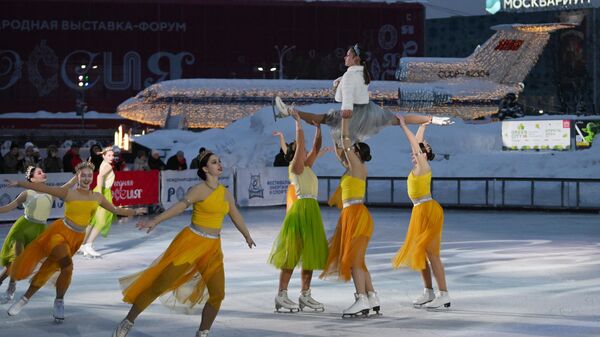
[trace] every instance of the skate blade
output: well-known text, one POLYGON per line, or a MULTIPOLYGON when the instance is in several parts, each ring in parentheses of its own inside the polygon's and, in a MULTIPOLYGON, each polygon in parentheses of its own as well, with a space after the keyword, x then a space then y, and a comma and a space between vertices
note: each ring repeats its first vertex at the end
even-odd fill
POLYGON ((443 305, 438 307, 426 307, 424 308, 428 311, 432 311, 435 312, 437 311, 442 312, 447 311, 450 309, 451 303, 447 303, 443 305))
POLYGON ((361 318, 368 318, 369 316, 369 309, 366 309, 358 313, 350 314, 344 314, 342 315, 342 319, 346 319, 361 318))
POLYGON ((308 307, 300 308, 300 311, 304 312, 305 310, 303 309, 307 308, 307 310, 305 311, 312 312, 324 312, 325 310, 324 306, 323 308, 311 308, 307 306, 308 307))
POLYGON ((54 323, 57 324, 62 324, 64 322, 64 318, 60 318, 54 317, 54 323))
POLYGON ((91 260, 102 259, 102 256, 98 256, 86 255, 84 254, 83 256, 88 259, 91 260))
POLYGON ((287 309, 281 308, 283 309, 276 309, 275 308, 274 313, 286 314, 293 313, 297 313, 301 310, 297 309, 287 309))

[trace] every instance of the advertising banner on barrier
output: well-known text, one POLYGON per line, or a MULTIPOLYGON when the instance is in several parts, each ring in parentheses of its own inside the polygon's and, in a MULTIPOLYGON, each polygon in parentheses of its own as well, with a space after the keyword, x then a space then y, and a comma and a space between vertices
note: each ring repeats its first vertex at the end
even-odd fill
POLYGON ((239 206, 260 206, 283 205, 286 203, 286 196, 287 188, 289 184, 287 167, 263 167, 265 168, 247 169, 238 169, 236 172, 236 192, 237 202, 239 206))
POLYGON ((575 136, 577 149, 586 149, 591 147, 594 139, 600 132, 600 120, 578 120, 574 122, 575 136))
POLYGON ((502 132, 503 150, 569 150, 571 143, 571 120, 524 120, 522 121, 502 121, 502 132))
POLYGON ((152 170, 150 171, 119 171, 115 172, 115 180, 112 189, 113 203, 117 206, 148 205, 158 204, 159 198, 159 175, 160 171, 156 170, 152 170))
MULTIPOLYGON (((0 177, 0 206, 6 205, 15 199, 22 192, 26 190, 19 187, 7 187, 6 185, 5 179, 16 180, 25 180, 24 174, 2 174, 0 177)), ((73 173, 47 173, 47 185, 57 187, 61 186, 67 182, 73 177, 73 173)), ((0 213, 0 221, 14 221, 23 215, 23 208, 19 207, 9 212, 0 213)), ((51 214, 50 213, 50 218, 54 218, 63 217, 64 212, 62 199, 54 198, 51 214)))
MULTIPOLYGON (((169 170, 161 171, 161 181, 160 202, 163 208, 167 209, 184 198, 188 190, 193 186, 200 183, 202 180, 198 177, 196 168, 192 170, 176 171, 169 170)), ((219 183, 231 189, 233 185, 232 182, 232 173, 226 169, 219 179, 219 183)))

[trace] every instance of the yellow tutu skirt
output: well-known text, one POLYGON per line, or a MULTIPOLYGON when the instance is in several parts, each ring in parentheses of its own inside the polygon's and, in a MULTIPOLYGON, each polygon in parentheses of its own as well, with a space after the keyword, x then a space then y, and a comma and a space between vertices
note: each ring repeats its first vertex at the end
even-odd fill
POLYGON ((330 277, 336 277, 342 281, 349 281, 351 278, 351 266, 359 264, 366 272, 365 255, 367 248, 374 226, 372 218, 368 210, 364 204, 356 204, 342 209, 333 237, 329 241, 329 254, 325 268, 320 277, 323 279, 330 277))
POLYGON ((413 207, 409 225, 404 243, 392 260, 392 267, 397 268, 405 266, 418 271, 425 269, 426 265, 426 252, 429 247, 430 252, 439 256, 444 218, 444 212, 438 201, 432 200, 413 207))
MULTIPOLYGON (((65 225, 62 219, 57 219, 49 225, 45 231, 27 246, 19 256, 15 259, 10 268, 10 275, 14 280, 21 280, 27 278, 34 272, 39 263, 43 263, 50 254, 54 248, 64 243, 69 247, 70 256, 74 255, 82 244, 85 234, 84 227, 82 232, 75 232, 65 225)), ((43 269, 40 269, 32 281, 32 285, 40 287, 46 283, 54 274, 60 270, 58 261, 49 265, 45 264, 43 269)))
MULTIPOLYGON (((223 269, 223 257, 220 239, 206 238, 195 233, 187 226, 176 236, 164 253, 160 256, 145 270, 119 279, 123 295, 123 301, 133 304, 141 293, 152 288, 161 293, 161 301, 167 306, 175 310, 193 313, 195 305, 206 302, 208 298, 207 283, 214 276, 223 269), (172 273, 178 273, 177 277, 171 278, 170 284, 161 284, 160 277, 163 273, 172 273)), ((220 286, 224 288, 224 284, 220 286)))

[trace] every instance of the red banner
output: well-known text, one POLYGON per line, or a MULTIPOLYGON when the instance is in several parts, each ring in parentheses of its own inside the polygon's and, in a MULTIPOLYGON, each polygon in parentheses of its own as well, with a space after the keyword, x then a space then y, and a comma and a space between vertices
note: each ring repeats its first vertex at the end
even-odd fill
MULTIPOLYGON (((159 203, 159 170, 152 170, 150 171, 119 171, 115 172, 115 180, 112 188, 113 204, 117 206, 152 205, 159 203)), ((96 174, 92 185, 95 186, 96 182, 96 174)))

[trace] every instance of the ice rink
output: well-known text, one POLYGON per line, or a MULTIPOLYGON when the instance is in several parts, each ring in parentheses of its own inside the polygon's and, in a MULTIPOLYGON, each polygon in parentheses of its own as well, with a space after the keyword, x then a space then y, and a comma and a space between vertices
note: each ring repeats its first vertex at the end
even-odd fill
MULTIPOLYGON (((226 297, 211 332, 211 336, 453 336, 501 337, 518 336, 600 336, 600 214, 446 210, 442 252, 452 304, 448 311, 436 312, 413 308, 410 301, 423 291, 419 273, 408 270, 392 271, 389 261, 403 241, 410 214, 409 209, 371 209, 376 227, 367 254, 367 262, 382 303, 383 317, 341 320, 341 311, 353 302, 353 285, 313 279, 313 297, 327 305, 324 313, 304 312, 292 314, 275 314, 273 303, 277 291, 278 270, 266 264, 267 257, 284 215, 284 207, 241 210, 258 247, 249 251, 242 237, 227 218, 222 236, 226 275, 226 297)), ((54 290, 49 287, 43 288, 16 318, 0 314, 0 336, 109 336, 130 307, 121 302, 118 278, 144 268, 165 249, 177 232, 189 222, 190 214, 184 214, 161 224, 151 235, 134 229, 134 220, 125 219, 114 225, 109 237, 97 239, 95 246, 105 256, 97 261, 76 256, 72 285, 65 299, 66 318, 63 325, 54 325, 51 313, 54 290)), ((137 321, 129 337, 161 336, 175 337, 194 336, 201 316, 174 313, 156 301, 137 321)), ((323 207, 323 216, 328 236, 333 232, 339 210, 323 207)), ((295 273, 289 288, 290 297, 296 300, 300 289, 299 273, 295 273)), ((4 239, 11 224, 1 224, 0 239, 4 239)), ((24 292, 27 283, 18 283, 17 297, 24 292)), ((3 312, 9 305, 1 305, 3 312)))

